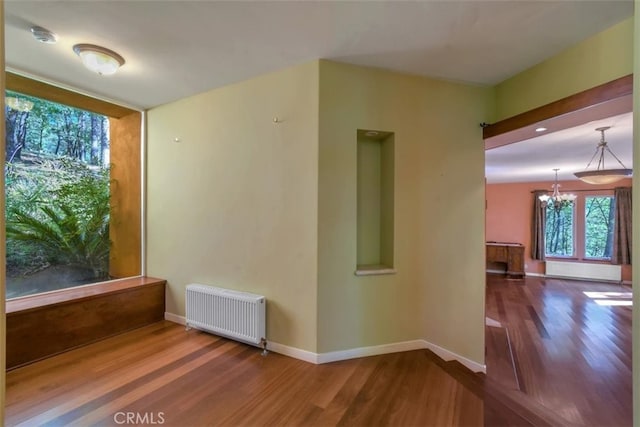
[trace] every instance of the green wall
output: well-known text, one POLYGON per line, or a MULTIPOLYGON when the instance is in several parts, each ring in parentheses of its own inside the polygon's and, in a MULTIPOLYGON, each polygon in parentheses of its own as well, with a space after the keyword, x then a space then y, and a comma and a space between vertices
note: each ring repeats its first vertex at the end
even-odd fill
POLYGON ((490 112, 491 89, 474 87, 325 61, 320 62, 319 198, 318 209, 318 350, 325 352, 423 339, 482 364, 484 359, 484 155, 480 124, 490 112), (394 132, 395 164, 395 274, 374 276, 355 276, 357 249, 357 129, 370 129, 394 132))
POLYGON ((261 294, 267 296, 267 333, 270 341, 310 351, 316 351, 317 212, 318 118, 318 62, 313 62, 187 98, 148 111, 147 274, 168 279, 167 312, 179 315, 185 314, 184 297, 186 284, 195 282, 261 294))
POLYGON ((495 122, 510 117, 615 79, 633 73, 633 17, 622 22, 575 45, 555 56, 495 86, 496 102, 495 122))
POLYGON ((158 107, 148 112, 148 139, 147 274, 169 279, 167 312, 184 316, 184 286, 194 281, 267 295, 269 340, 316 353, 424 339, 483 365, 484 357, 484 162, 480 123, 490 114, 491 90, 324 61, 316 61, 158 107), (357 129, 374 129, 395 132, 391 159, 395 164, 393 208, 394 232, 394 275, 356 277, 357 236, 357 129), (275 115, 283 122, 273 124, 275 115))
MULTIPOLYGON (((634 104, 633 160, 636 170, 640 162, 640 89, 640 55, 637 50, 640 46, 640 0, 636 0, 634 12, 635 21, 634 34, 634 73, 634 104)), ((633 390, 634 426, 640 426, 640 350, 640 296, 640 292, 634 291, 633 296, 633 334, 632 341, 634 350, 632 355, 633 359, 632 373, 633 377, 633 390)), ((633 190, 632 199, 633 221, 637 230, 633 233, 633 245, 635 249, 632 253, 632 265, 634 265, 632 282, 637 289, 640 282, 640 260, 640 234, 638 230, 640 222, 640 175, 636 172, 633 177, 633 190)))

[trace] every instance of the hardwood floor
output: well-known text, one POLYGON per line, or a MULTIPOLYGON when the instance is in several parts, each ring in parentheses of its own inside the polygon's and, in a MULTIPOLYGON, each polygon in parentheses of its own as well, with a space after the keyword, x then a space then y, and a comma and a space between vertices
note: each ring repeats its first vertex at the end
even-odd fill
MULTIPOLYGON (((631 308, 599 305, 583 292, 629 292, 627 287, 541 279, 510 280, 489 275, 487 290, 487 316, 501 323, 504 328, 487 327, 487 376, 473 374, 457 362, 445 362, 426 350, 376 356, 321 365, 314 365, 273 353, 263 358, 256 348, 193 330, 186 332, 182 326, 163 321, 7 372, 6 425, 38 426, 139 425, 196 426, 227 425, 330 426, 334 425, 459 426, 531 426, 576 425, 620 426, 631 425, 631 308)), ((620 301, 623 297, 609 295, 608 300, 620 301)))
POLYGON ((63 426, 118 425, 130 412, 149 424, 152 416, 170 426, 243 425, 483 425, 483 398, 458 381, 433 360, 435 356, 426 350, 377 356, 322 365, 315 365, 272 353, 263 358, 258 349, 197 331, 185 332, 183 327, 167 322, 161 322, 11 371, 7 374, 6 425, 40 425, 63 426))
POLYGON ((631 322, 631 306, 599 305, 631 300, 630 288, 614 285, 554 279, 528 278, 521 280, 508 280, 501 276, 489 275, 487 279, 487 316, 501 323, 504 328, 487 326, 487 378, 498 382, 507 389, 518 390, 563 418, 562 424, 605 426, 627 426, 632 424, 631 322), (505 352, 510 348, 513 356, 505 352))

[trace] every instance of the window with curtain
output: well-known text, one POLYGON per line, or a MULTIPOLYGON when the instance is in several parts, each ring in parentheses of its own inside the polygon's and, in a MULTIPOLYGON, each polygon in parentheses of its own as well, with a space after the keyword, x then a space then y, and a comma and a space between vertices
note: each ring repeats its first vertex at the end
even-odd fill
POLYGON ((574 228, 575 204, 567 205, 557 209, 550 203, 546 209, 545 240, 545 257, 569 257, 574 256, 574 228))
POLYGON ((624 194, 617 189, 615 195, 607 194, 579 194, 573 204, 557 208, 550 204, 544 210, 545 221, 543 227, 536 228, 534 223, 534 242, 541 240, 539 230, 544 230, 544 257, 568 257, 587 260, 610 260, 615 263, 627 263, 631 261, 626 254, 630 252, 631 228, 630 210, 624 206, 630 205, 630 201, 625 202, 618 194, 624 194))

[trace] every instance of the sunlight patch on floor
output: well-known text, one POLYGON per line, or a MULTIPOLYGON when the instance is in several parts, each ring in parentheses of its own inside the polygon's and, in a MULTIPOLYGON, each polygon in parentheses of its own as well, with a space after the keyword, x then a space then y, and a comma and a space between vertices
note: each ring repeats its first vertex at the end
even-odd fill
POLYGON ((632 292, 599 292, 595 291, 591 292, 586 291, 582 292, 589 298, 593 299, 595 303, 601 306, 633 306, 632 298, 632 292))

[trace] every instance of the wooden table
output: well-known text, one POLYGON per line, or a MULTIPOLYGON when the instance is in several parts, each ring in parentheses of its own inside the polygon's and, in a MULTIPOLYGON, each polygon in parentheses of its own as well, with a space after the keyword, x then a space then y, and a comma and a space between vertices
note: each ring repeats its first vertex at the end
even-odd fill
POLYGON ((495 242, 486 242, 486 261, 489 262, 505 263, 507 266, 506 274, 512 276, 523 277, 525 273, 524 268, 524 245, 517 243, 495 242))

